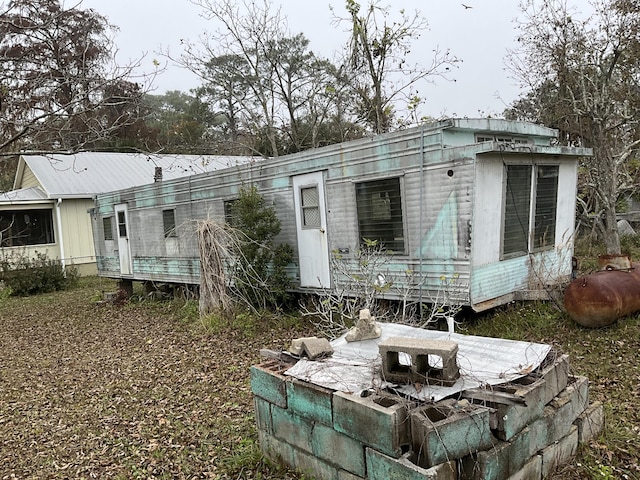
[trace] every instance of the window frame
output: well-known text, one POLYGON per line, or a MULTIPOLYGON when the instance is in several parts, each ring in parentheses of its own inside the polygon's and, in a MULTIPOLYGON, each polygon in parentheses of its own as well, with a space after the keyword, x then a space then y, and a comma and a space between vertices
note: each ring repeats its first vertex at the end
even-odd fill
POLYGON ((320 189, 318 184, 311 184, 307 185, 299 186, 300 210, 300 224, 302 229, 309 230, 317 230, 322 228, 321 208, 320 189), (304 192, 311 190, 315 191, 315 204, 305 204, 305 197, 304 192), (308 223, 308 213, 315 211, 317 221, 313 223, 308 223))
POLYGON ((103 236, 104 241, 114 241, 115 239, 114 233, 113 230, 113 216, 109 215, 102 218, 103 236), (108 229, 106 224, 106 223, 108 222, 108 229), (109 235, 106 234, 109 233, 109 235))
POLYGON ((167 209, 162 209, 163 234, 165 239, 170 238, 177 238, 176 213, 175 208, 169 208, 167 209), (171 214, 171 220, 168 225, 168 214, 171 214))
POLYGON ((367 245, 364 239, 377 241, 378 245, 388 250, 388 254, 399 255, 406 255, 407 247, 407 237, 403 175, 383 177, 369 179, 364 179, 354 182, 354 193, 356 209, 356 223, 359 244, 362 248, 367 245), (393 195, 378 198, 384 202, 389 200, 389 219, 373 218, 373 210, 368 218, 363 218, 363 214, 369 209, 373 209, 373 197, 363 197, 368 186, 369 193, 390 193, 393 189, 393 195), (371 235, 371 228, 376 229, 373 223, 381 221, 390 226, 390 231, 383 236, 379 235, 371 235), (394 182, 384 192, 384 182, 394 182))
POLYGON ((56 243, 56 233, 53 219, 54 217, 52 209, 44 208, 32 208, 28 209, 5 210, 0 213, 0 217, 10 214, 12 220, 0 221, 0 248, 25 247, 44 245, 52 245, 56 243), (40 241, 33 241, 36 229, 30 228, 33 223, 37 223, 37 232, 40 237, 45 237, 40 241), (17 215, 21 215, 24 221, 16 222, 17 215), (27 236, 18 237, 26 232, 27 236), (29 216, 29 220, 25 220, 25 216, 29 216))
POLYGON ((525 256, 530 254, 555 248, 555 230, 557 226, 558 200, 560 172, 560 167, 559 163, 548 162, 504 163, 501 228, 500 259, 505 260, 525 256), (510 205, 509 200, 511 196, 509 186, 509 168, 528 168, 528 181, 526 202, 527 211, 516 217, 519 224, 526 220, 526 231, 521 242, 526 242, 526 248, 515 249, 506 251, 509 220, 514 215, 509 212, 510 205), (555 179, 551 196, 545 197, 540 190, 541 181, 539 176, 542 169, 554 169, 553 174, 549 178, 555 179), (554 199, 551 214, 552 218, 551 223, 549 221, 539 222, 539 216, 544 214, 539 207, 543 206, 548 208, 551 204, 550 199, 554 199), (537 230, 540 225, 548 229, 552 226, 551 235, 548 239, 537 230))

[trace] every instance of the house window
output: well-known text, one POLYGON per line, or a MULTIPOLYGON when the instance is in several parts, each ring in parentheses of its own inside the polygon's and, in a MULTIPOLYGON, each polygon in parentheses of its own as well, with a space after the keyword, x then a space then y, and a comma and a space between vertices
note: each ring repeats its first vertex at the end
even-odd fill
POLYGON ((103 220, 104 241, 113 240, 114 238, 112 224, 112 217, 104 217, 103 220))
POLYGON ((503 255, 509 257, 526 254, 535 250, 553 246, 555 242, 555 233, 557 202, 558 178, 559 167, 552 165, 506 165, 506 187, 503 240, 503 255))
POLYGON ((381 180, 357 183, 355 186, 356 190, 356 199, 360 242, 365 239, 377 241, 383 247, 393 252, 404 253, 404 233, 402 211, 402 204, 399 177, 381 180))
POLYGON ((174 209, 168 209, 162 211, 163 218, 164 236, 166 238, 173 237, 177 236, 176 230, 175 211, 174 209))
POLYGON ((303 228, 320 228, 321 224, 319 200, 319 192, 317 186, 310 187, 305 187, 300 189, 300 194, 302 214, 302 224, 303 228))
POLYGON ((55 243, 52 216, 52 211, 49 209, 37 209, 35 210, 29 210, 7 211, 0 212, 0 246, 5 247, 37 245, 55 243))

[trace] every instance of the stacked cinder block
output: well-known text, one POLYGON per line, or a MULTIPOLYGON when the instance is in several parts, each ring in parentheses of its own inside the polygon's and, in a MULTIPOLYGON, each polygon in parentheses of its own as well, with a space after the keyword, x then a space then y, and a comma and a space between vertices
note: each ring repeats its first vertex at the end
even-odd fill
POLYGON ((319 480, 420 480, 486 479, 491 480, 544 479, 557 466, 568 461, 576 452, 579 443, 586 442, 598 434, 603 424, 602 404, 588 402, 588 382, 586 377, 570 377, 568 358, 563 355, 517 381, 483 389, 473 389, 441 402, 419 402, 386 392, 365 392, 358 395, 335 391, 283 375, 289 366, 273 358, 251 368, 251 379, 259 438, 263 453, 272 460, 282 462, 319 480))

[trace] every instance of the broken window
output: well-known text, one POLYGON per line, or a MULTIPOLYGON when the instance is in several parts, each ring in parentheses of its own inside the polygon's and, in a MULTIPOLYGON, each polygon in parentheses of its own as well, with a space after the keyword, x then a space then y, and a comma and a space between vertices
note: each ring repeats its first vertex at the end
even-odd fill
POLYGON ((55 243, 52 216, 52 211, 49 209, 35 209, 33 210, 28 210, 6 211, 0 212, 0 246, 5 247, 37 245, 55 243))
POLYGON ((502 241, 503 255, 508 257, 526 254, 535 250, 554 246, 557 205, 558 175, 559 169, 558 165, 507 165, 505 170, 506 174, 506 180, 503 236, 502 241))
POLYGON ((387 179, 357 183, 355 186, 359 233, 360 241, 368 240, 377 241, 379 245, 393 253, 404 253, 404 233, 400 179, 396 177, 387 179))

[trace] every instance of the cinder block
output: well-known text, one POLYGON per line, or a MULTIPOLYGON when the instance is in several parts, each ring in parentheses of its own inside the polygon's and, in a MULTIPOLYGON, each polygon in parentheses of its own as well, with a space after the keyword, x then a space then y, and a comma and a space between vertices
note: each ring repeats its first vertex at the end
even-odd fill
POLYGON ((397 395, 379 395, 375 394, 363 397, 342 392, 335 392, 333 396, 333 423, 334 429, 371 447, 393 457, 398 458, 403 452, 403 446, 409 445, 410 441, 408 414, 409 409, 415 404, 397 395))
POLYGON ((587 443, 599 436, 604 426, 604 411, 602 403, 598 401, 593 403, 580 415, 578 417, 574 423, 578 429, 578 440, 580 444, 587 443))
POLYGON ((588 400, 588 382, 586 377, 572 377, 570 384, 564 391, 545 407, 543 414, 540 418, 532 422, 528 427, 532 431, 531 440, 531 455, 536 453, 564 437, 568 434, 572 426, 587 407, 586 403, 588 400))
POLYGON ((547 478, 558 466, 566 463, 577 454, 578 442, 578 429, 576 426, 572 426, 568 435, 551 445, 541 451, 542 461, 542 478, 547 478))
POLYGON ((273 434, 273 428, 271 418, 271 404, 264 400, 259 397, 254 396, 254 406, 255 412, 256 424, 258 431, 263 431, 269 434, 273 434))
POLYGON ((531 432, 530 440, 531 440, 528 456, 532 456, 536 454, 541 450, 546 447, 554 441, 555 434, 554 421, 556 410, 552 407, 545 407, 543 415, 538 419, 534 421, 527 427, 531 432))
POLYGON ((283 464, 295 469, 295 464, 294 447, 286 442, 279 439, 263 431, 258 431, 258 438, 262 453, 265 457, 278 464, 283 464))
POLYGON ((457 401, 449 404, 424 405, 410 412, 412 448, 417 457, 417 465, 426 468, 453 460, 459 459, 482 450, 486 450, 497 443, 490 430, 490 413, 488 408, 471 404, 465 401, 460 407, 457 401))
POLYGON ((281 373, 282 369, 281 364, 278 360, 268 360, 258 365, 255 365, 250 368, 250 381, 253 394, 282 408, 287 408, 286 388, 285 384, 286 378, 281 373))
POLYGON ((366 455, 368 480, 457 480, 457 473, 456 462, 453 461, 440 464, 426 469, 416 465, 412 458, 412 454, 406 454, 398 458, 393 458, 383 454, 371 448, 366 448, 366 455))
POLYGON ((312 446, 311 441, 312 437, 313 423, 304 418, 297 415, 293 414, 287 409, 282 409, 272 405, 271 410, 271 415, 273 430, 273 435, 277 438, 308 452, 312 453, 312 446))
POLYGON ((332 425, 332 399, 333 391, 329 389, 306 382, 295 379, 288 379, 286 386, 287 408, 293 412, 312 421, 321 423, 330 426, 332 425))
POLYGON ((554 442, 567 435, 576 419, 588 408, 588 379, 585 377, 572 377, 566 389, 559 395, 552 400, 549 405, 554 409, 552 424, 548 425, 549 433, 549 443, 554 442))
POLYGON ((313 455, 298 449, 294 449, 294 462, 293 467, 298 471, 313 478, 315 480, 336 480, 338 477, 338 471, 335 467, 313 455))
POLYGON ((569 382, 566 388, 549 403, 555 408, 559 409, 569 403, 574 403, 576 408, 580 410, 580 413, 588 407, 588 381, 587 377, 581 376, 576 377, 570 377, 569 382))
POLYGON ((457 360, 458 344, 452 341, 427 339, 396 337, 392 337, 379 344, 379 349, 382 360, 382 375, 385 381, 403 383, 417 383, 452 386, 460 376, 457 360), (402 353, 411 359, 410 364, 406 364, 401 361, 402 353))
POLYGON ((507 442, 503 441, 498 442, 489 449, 464 457, 461 462, 461 478, 467 480, 505 480, 516 472, 520 470, 529 459, 530 440, 531 432, 527 427, 507 442))
POLYGON ((501 440, 509 440, 526 426, 536 419, 542 416, 545 405, 544 398, 547 394, 546 380, 542 378, 536 379, 531 376, 526 376, 512 382, 481 389, 471 389, 463 392, 463 398, 468 399, 475 404, 486 406, 492 409, 491 426, 496 436, 501 440))
POLYGON ((507 479, 510 480, 542 480, 542 455, 535 455, 517 472, 507 479))
POLYGON ((569 356, 565 354, 558 357, 550 364, 539 367, 536 371, 532 372, 531 376, 545 380, 545 391, 542 396, 542 400, 545 406, 562 391, 566 388, 568 381, 570 364, 569 366, 569 356))
POLYGON ((349 472, 344 471, 342 470, 338 470, 338 479, 336 480, 369 480, 365 477, 361 477, 354 475, 349 472))
POLYGON ((312 437, 311 441, 313 454, 323 460, 339 468, 360 476, 366 476, 365 455, 365 447, 361 442, 336 431, 330 427, 325 426, 320 424, 316 424, 312 431, 312 437))

